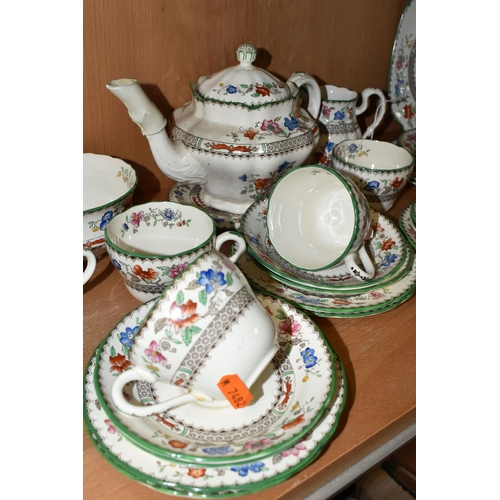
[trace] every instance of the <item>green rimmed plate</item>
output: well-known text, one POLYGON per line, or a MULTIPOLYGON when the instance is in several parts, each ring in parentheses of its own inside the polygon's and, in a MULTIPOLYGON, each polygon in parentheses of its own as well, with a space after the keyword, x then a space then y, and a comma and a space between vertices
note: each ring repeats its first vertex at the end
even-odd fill
POLYGON ((415 289, 416 277, 416 261, 414 251, 409 247, 410 258, 412 263, 410 269, 395 283, 365 293, 339 297, 335 296, 325 297, 315 293, 295 290, 276 280, 261 268, 246 254, 240 257, 237 263, 253 287, 259 291, 279 298, 291 303, 297 308, 308 312, 327 317, 359 317, 377 314, 392 309, 409 298, 415 289))
POLYGON ((415 250, 416 248, 416 226, 412 223, 411 214, 412 207, 415 202, 413 202, 405 208, 401 214, 400 214, 398 222, 401 229, 410 243, 415 250))

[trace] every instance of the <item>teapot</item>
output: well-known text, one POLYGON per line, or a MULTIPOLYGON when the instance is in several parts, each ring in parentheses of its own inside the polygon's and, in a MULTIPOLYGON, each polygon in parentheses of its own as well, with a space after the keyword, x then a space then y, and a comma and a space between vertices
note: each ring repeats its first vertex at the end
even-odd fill
POLYGON ((173 112, 169 123, 147 96, 138 82, 133 79, 116 79, 105 86, 124 103, 132 120, 136 123, 147 138, 155 161, 162 172, 180 184, 201 185, 200 198, 209 207, 236 214, 243 214, 250 205, 265 192, 277 177, 290 168, 301 165, 309 156, 319 141, 319 128, 316 122, 321 104, 321 91, 315 79, 305 72, 296 72, 284 83, 265 70, 254 66, 257 51, 251 44, 242 44, 236 51, 238 64, 214 74, 200 77, 196 84, 191 84, 192 100, 173 112), (308 92, 307 111, 299 106, 301 86, 308 92))

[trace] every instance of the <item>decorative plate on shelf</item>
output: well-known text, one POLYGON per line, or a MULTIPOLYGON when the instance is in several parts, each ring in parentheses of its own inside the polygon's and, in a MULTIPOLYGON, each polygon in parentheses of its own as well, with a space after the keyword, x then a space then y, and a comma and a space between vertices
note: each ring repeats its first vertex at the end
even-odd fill
POLYGON ((402 14, 394 41, 390 65, 388 92, 391 103, 391 111, 394 118, 405 130, 416 129, 416 0, 409 0, 402 14))

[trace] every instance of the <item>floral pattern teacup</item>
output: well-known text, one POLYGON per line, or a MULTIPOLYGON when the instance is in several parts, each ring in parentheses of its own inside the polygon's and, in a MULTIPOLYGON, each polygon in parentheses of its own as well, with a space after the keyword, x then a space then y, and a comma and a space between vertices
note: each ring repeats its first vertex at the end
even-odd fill
POLYGON ((232 405, 235 409, 246 406, 252 398, 248 390, 271 361, 279 348, 276 327, 270 315, 257 299, 244 275, 230 259, 215 249, 200 256, 166 289, 134 338, 129 352, 131 367, 119 375, 113 385, 112 396, 115 405, 126 414, 145 417, 188 403, 194 403, 211 408, 232 405), (124 386, 131 381, 162 382, 169 385, 169 397, 160 403, 139 407, 128 402, 123 392, 124 386))
POLYGON ((227 231, 216 237, 216 225, 212 217, 205 211, 197 207, 164 201, 165 202, 152 202, 132 207, 114 218, 107 226, 105 230, 106 248, 112 263, 122 276, 126 287, 136 299, 145 302, 160 295, 167 286, 196 259, 202 254, 215 248, 219 250, 224 242, 232 240, 238 245, 237 252, 230 258, 235 262, 245 250, 246 246, 244 239, 232 231, 227 231))
POLYGON ((391 208, 412 174, 415 162, 414 156, 406 149, 390 142, 376 141, 364 139, 342 141, 334 148, 332 157, 334 169, 348 176, 355 182, 366 198, 371 207, 380 212, 386 212, 391 208))

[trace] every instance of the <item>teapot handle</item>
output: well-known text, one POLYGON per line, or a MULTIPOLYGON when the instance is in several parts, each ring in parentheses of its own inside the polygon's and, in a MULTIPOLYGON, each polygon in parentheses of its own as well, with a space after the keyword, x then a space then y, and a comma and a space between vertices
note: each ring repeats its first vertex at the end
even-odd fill
POLYGON ((360 106, 356 107, 355 111, 356 115, 360 115, 366 110, 368 106, 369 98, 372 95, 376 95, 379 97, 380 101, 376 111, 373 123, 368 127, 362 137, 363 138, 372 137, 375 130, 381 122, 385 114, 386 110, 386 99, 382 91, 378 89, 374 88, 368 88, 363 91, 361 95, 362 101, 360 106))
POLYGON ((296 72, 288 79, 286 83, 288 84, 291 82, 299 88, 305 86, 308 92, 309 96, 309 101, 307 110, 314 120, 318 119, 321 103, 321 92, 318 84, 314 78, 305 72, 296 72))

